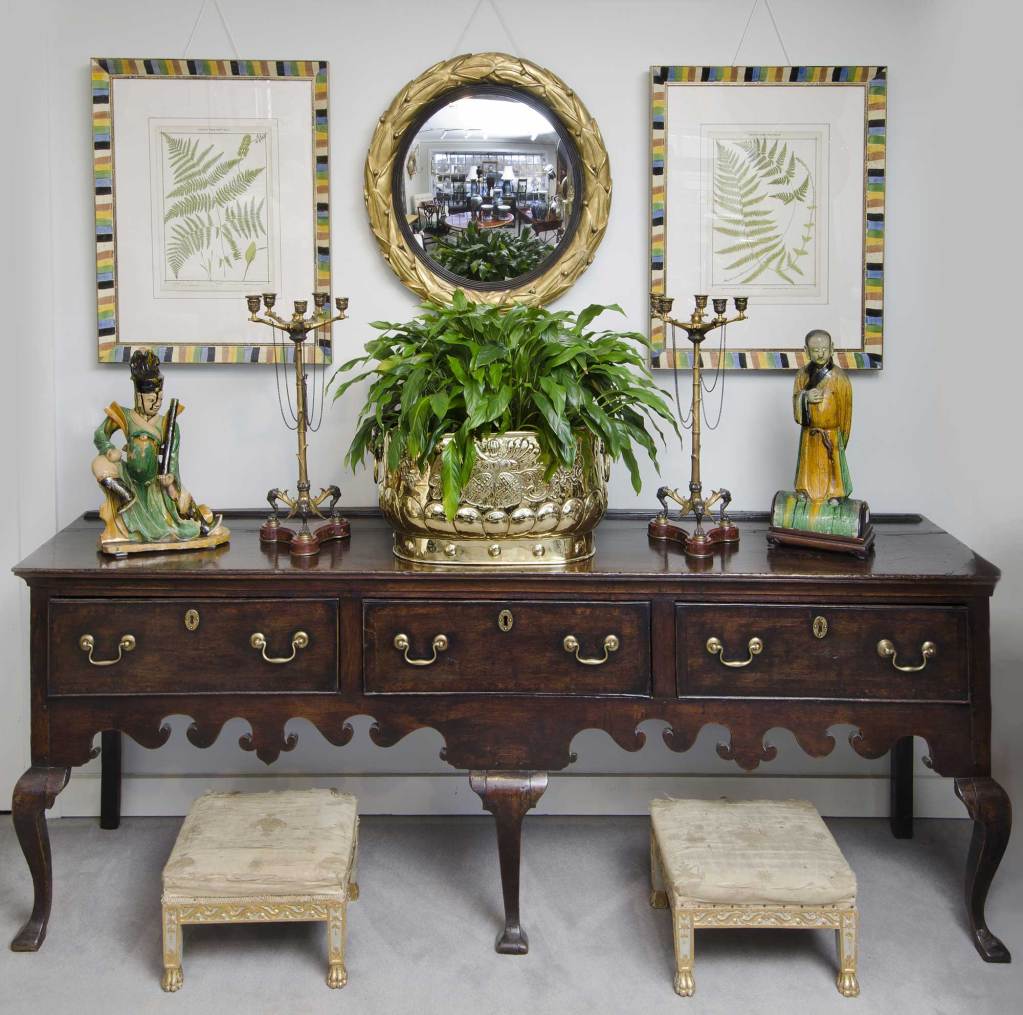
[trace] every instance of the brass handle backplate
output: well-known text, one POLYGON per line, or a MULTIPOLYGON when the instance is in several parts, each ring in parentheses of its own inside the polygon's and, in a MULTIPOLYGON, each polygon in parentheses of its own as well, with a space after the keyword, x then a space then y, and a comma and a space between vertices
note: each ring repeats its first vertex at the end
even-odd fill
POLYGON ((82 651, 87 653, 89 664, 96 666, 108 666, 113 665, 121 661, 123 652, 131 652, 136 646, 136 638, 131 634, 125 634, 119 639, 117 656, 113 659, 99 660, 93 658, 93 651, 95 644, 95 639, 91 634, 85 633, 79 640, 79 646, 82 651))
POLYGON ((754 657, 758 655, 763 651, 764 643, 758 636, 750 638, 747 645, 749 656, 744 660, 724 660, 724 646, 720 639, 713 636, 706 641, 706 649, 708 653, 718 656, 722 665, 731 668, 739 668, 747 666, 753 661, 754 657))
POLYGON ((921 654, 922 660, 919 665, 898 665, 897 660, 897 652, 893 642, 888 639, 881 639, 877 645, 877 652, 880 657, 890 659, 894 668, 901 672, 908 673, 922 671, 926 666, 929 659, 937 654, 937 645, 930 641, 924 641, 921 646, 921 654))
POLYGON ((449 644, 447 636, 441 632, 433 638, 432 644, 433 654, 429 659, 416 659, 409 656, 410 641, 406 633, 400 633, 395 636, 393 643, 395 648, 403 653, 405 662, 414 666, 428 666, 437 661, 438 653, 446 651, 449 644))
POLYGON ((566 652, 574 654, 576 659, 580 664, 594 666, 603 664, 607 662, 611 653, 617 652, 620 647, 620 641, 617 635, 609 634, 603 640, 604 654, 602 658, 586 658, 579 655, 580 649, 580 643, 574 635, 570 634, 563 639, 563 647, 566 652))
POLYGON ((268 643, 266 636, 260 632, 253 633, 250 638, 251 647, 261 651, 262 658, 267 662, 273 664, 284 664, 289 663, 295 659, 298 650, 306 648, 309 643, 309 635, 302 630, 295 632, 291 639, 291 654, 287 657, 268 657, 266 650, 268 643))

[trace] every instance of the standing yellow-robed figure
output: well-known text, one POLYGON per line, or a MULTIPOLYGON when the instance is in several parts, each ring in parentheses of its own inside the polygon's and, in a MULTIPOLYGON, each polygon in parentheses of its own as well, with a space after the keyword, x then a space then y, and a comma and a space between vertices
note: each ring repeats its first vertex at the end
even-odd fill
POLYGON ((797 372, 793 392, 794 419, 802 427, 795 481, 795 490, 813 501, 836 501, 851 495, 852 487, 845 452, 850 437, 852 416, 852 387, 844 371, 833 363, 832 339, 826 331, 813 331, 807 337, 806 346, 810 361, 797 372))

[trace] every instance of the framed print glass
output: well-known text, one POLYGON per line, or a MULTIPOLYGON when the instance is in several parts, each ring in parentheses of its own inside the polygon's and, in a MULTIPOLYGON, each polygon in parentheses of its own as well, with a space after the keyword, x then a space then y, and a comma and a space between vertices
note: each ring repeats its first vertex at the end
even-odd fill
MULTIPOLYGON (((269 292, 300 296, 331 289, 330 253, 327 62, 317 61, 93 59, 92 81, 96 235, 98 361, 127 362, 136 347, 151 347, 163 362, 209 363, 274 362, 274 342, 257 342, 240 307, 242 294, 269 292)), ((316 363, 330 360, 329 328, 311 353, 316 363)))
MULTIPOLYGON (((817 327, 833 336, 836 362, 846 369, 881 369, 883 324, 886 107, 886 67, 743 67, 658 66, 651 68, 651 293, 687 300, 696 293, 717 297, 748 297, 751 313, 736 347, 705 348, 703 365, 733 369, 795 369, 806 363, 804 336, 817 327)), ((652 367, 691 366, 692 348, 670 349, 661 318, 651 315, 652 367)))

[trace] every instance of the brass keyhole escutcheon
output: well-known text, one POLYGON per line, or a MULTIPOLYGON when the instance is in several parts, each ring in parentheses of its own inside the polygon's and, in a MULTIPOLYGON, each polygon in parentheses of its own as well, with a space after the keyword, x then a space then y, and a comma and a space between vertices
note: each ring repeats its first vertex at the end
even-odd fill
POLYGON ((828 632, 828 623, 825 617, 821 616, 817 616, 813 619, 812 626, 812 632, 815 638, 819 639, 824 639, 828 632))
POLYGON ((498 627, 503 632, 508 632, 512 629, 514 622, 512 611, 505 609, 498 614, 498 627))
POLYGON ((185 612, 184 619, 184 625, 189 632, 193 632, 199 628, 200 618, 198 611, 195 609, 189 609, 185 612))

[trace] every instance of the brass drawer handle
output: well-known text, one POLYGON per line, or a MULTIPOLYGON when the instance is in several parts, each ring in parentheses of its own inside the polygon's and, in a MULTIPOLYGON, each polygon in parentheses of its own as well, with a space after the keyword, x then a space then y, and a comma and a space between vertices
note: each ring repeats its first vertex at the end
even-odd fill
POLYGON ((295 659, 298 649, 305 649, 309 643, 309 635, 302 630, 295 632, 291 639, 291 654, 287 657, 271 657, 267 655, 266 650, 268 643, 266 636, 260 632, 253 633, 250 638, 250 644, 252 648, 260 650, 263 660, 272 664, 287 664, 295 659))
POLYGON ((617 652, 620 646, 620 639, 614 634, 608 634, 603 641, 604 654, 603 658, 584 658, 579 655, 580 643, 574 635, 570 634, 563 639, 563 647, 566 652, 574 654, 576 659, 580 664, 594 666, 603 664, 607 662, 611 653, 617 652))
POLYGON ((131 652, 136 646, 136 638, 131 634, 125 634, 119 639, 117 656, 112 659, 100 660, 94 659, 92 654, 95 644, 95 639, 91 634, 85 633, 79 640, 79 646, 82 651, 87 653, 89 664, 96 666, 111 666, 121 661, 123 652, 131 652))
POLYGON ((446 635, 442 633, 437 634, 432 642, 433 655, 427 659, 418 659, 410 658, 408 652, 410 645, 409 637, 405 633, 400 633, 395 636, 393 643, 395 648, 403 653, 405 662, 414 666, 428 666, 437 661, 438 653, 446 651, 449 643, 446 635))
POLYGON ((754 657, 758 655, 763 651, 764 643, 759 637, 752 637, 748 642, 749 657, 744 660, 725 660, 723 656, 724 648, 723 644, 718 637, 710 637, 706 643, 706 651, 713 655, 718 655, 721 664, 730 668, 739 668, 747 666, 753 661, 754 657))
POLYGON ((918 665, 898 665, 897 660, 897 652, 893 642, 887 639, 881 639, 877 645, 877 652, 880 657, 891 659, 892 665, 898 671, 908 673, 922 671, 926 666, 929 659, 937 654, 937 645, 930 641, 923 642, 921 646, 922 662, 918 665))

